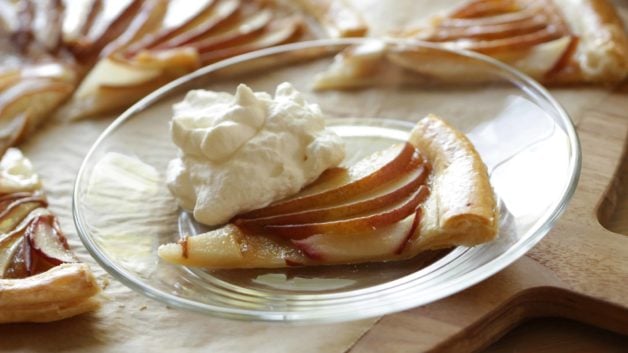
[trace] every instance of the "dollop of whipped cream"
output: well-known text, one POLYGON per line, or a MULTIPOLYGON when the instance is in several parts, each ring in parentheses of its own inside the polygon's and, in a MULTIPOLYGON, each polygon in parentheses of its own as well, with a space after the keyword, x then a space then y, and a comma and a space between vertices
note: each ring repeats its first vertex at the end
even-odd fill
POLYGON ((209 225, 224 224, 237 214, 262 207, 293 194, 319 177, 324 170, 337 165, 344 159, 344 144, 340 137, 325 127, 325 121, 319 105, 307 103, 301 94, 290 83, 282 83, 277 87, 274 98, 265 92, 254 92, 244 84, 239 85, 235 95, 226 93, 201 90, 190 91, 182 102, 175 104, 171 127, 172 139, 179 149, 179 157, 169 162, 167 174, 168 187, 182 208, 191 211, 198 222, 209 225))

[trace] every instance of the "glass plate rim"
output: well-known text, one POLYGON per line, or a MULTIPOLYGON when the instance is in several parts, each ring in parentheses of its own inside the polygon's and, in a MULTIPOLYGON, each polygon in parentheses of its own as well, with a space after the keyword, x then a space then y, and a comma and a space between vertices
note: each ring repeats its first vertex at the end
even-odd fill
POLYGON ((264 49, 241 55, 200 68, 159 88, 137 102, 115 119, 101 134, 89 149, 82 162, 75 180, 72 198, 72 211, 74 223, 79 237, 91 256, 110 274, 126 286, 152 299, 180 308, 228 319, 280 322, 290 321, 305 324, 328 323, 362 319, 404 310, 444 298, 480 282, 503 269, 521 257, 545 236, 563 213, 575 191, 579 179, 581 167, 581 151, 579 139, 574 124, 565 110, 547 90, 530 77, 503 63, 485 55, 463 50, 454 50, 435 44, 414 40, 358 38, 327 39, 299 42, 264 49), (496 68, 507 75, 511 82, 520 84, 518 88, 527 90, 529 94, 538 96, 552 107, 562 124, 569 141, 571 152, 569 160, 569 179, 560 198, 550 206, 551 211, 537 222, 538 226, 531 230, 532 234, 524 239, 518 247, 511 247, 496 258, 460 276, 447 281, 439 293, 428 298, 423 297, 420 303, 416 300, 404 300, 393 304, 355 311, 348 316, 330 314, 326 312, 321 315, 311 312, 285 311, 264 311, 233 308, 196 302, 146 285, 108 258, 91 237, 80 216, 78 192, 87 168, 88 162, 102 142, 123 123, 145 108, 154 103, 173 89, 195 79, 231 65, 262 57, 281 53, 318 47, 364 44, 371 41, 380 41, 396 45, 406 45, 434 49, 478 60, 496 68))

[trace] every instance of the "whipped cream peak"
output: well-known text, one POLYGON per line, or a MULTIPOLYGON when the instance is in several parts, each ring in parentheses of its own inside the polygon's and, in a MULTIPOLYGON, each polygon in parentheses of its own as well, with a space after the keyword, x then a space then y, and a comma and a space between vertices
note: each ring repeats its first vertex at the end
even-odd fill
POLYGON ((226 222, 237 214, 262 207, 293 194, 316 179, 324 170, 337 165, 344 159, 344 144, 340 137, 325 127, 325 120, 318 105, 308 103, 302 94, 289 83, 282 83, 277 87, 274 97, 262 92, 254 92, 244 84, 239 85, 234 95, 201 90, 190 91, 182 102, 175 104, 171 127, 172 140, 179 147, 179 157, 169 163, 167 177, 168 186, 182 208, 192 211, 196 220, 207 225, 218 225, 226 222))
POLYGON ((215 162, 226 159, 256 134, 259 129, 264 125, 266 117, 265 102, 271 99, 267 94, 255 94, 247 85, 239 85, 235 95, 201 90, 189 91, 184 100, 174 106, 174 116, 172 120, 171 131, 174 143, 187 154, 205 158, 215 162))

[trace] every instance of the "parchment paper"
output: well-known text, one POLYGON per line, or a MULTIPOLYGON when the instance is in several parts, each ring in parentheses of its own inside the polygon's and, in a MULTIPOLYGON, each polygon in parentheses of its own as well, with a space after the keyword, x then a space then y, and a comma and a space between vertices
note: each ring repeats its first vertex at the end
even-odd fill
MULTIPOLYGON (((97 137, 112 120, 114 116, 100 120, 69 123, 51 122, 21 147, 34 164, 44 181, 52 210, 57 214, 74 250, 82 261, 89 263, 103 286, 103 306, 99 311, 59 322, 46 324, 14 324, 0 326, 0 351, 49 352, 59 351, 84 352, 182 351, 195 352, 345 352, 375 323, 376 319, 329 325, 299 326, 221 320, 169 307, 132 291, 114 280, 91 259, 76 235, 71 214, 71 196, 76 173, 85 154, 97 137)), ((355 7, 360 10, 371 26, 371 35, 377 36, 404 25, 419 23, 431 14, 458 1, 402 0, 392 1, 370 0, 353 0, 355 7)), ((565 106, 575 122, 579 121, 587 108, 601 101, 609 93, 608 88, 586 87, 582 88, 564 88, 552 90, 557 99, 565 106)))

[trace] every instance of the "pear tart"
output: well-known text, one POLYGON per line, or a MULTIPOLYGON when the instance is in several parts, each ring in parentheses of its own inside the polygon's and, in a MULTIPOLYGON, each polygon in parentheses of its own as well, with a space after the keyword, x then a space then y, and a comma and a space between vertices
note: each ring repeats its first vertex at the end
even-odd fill
POLYGON ((243 53, 285 43, 322 37, 363 35, 367 28, 361 17, 342 0, 301 0, 298 4, 280 0, 41 0, 0 1, 0 138, 0 152, 22 140, 43 120, 55 111, 58 118, 68 120, 108 113, 125 108, 165 83, 207 64, 243 53))
POLYGON ((628 40, 622 23, 612 5, 605 0, 469 0, 458 8, 434 17, 423 27, 407 29, 394 34, 399 37, 417 39, 441 44, 449 48, 471 50, 492 56, 517 68, 544 83, 555 84, 585 82, 619 82, 628 74, 628 40))
POLYGON ((9 149, 0 162, 0 323, 15 322, 45 322, 63 319, 95 309, 98 305, 95 295, 99 292, 99 288, 87 265, 79 263, 72 253, 55 217, 47 208, 47 201, 40 189, 41 185, 28 160, 17 149, 9 149))
POLYGON ((438 118, 430 115, 417 123, 407 143, 393 146, 372 155, 347 168, 333 168, 326 171, 313 183, 294 196, 237 216, 227 225, 203 234, 183 238, 178 242, 160 246, 158 253, 161 258, 171 263, 208 268, 274 268, 291 266, 344 264, 408 259, 425 250, 451 247, 459 245, 474 245, 491 240, 496 236, 498 215, 494 195, 489 182, 486 168, 472 145, 464 135, 438 118))

